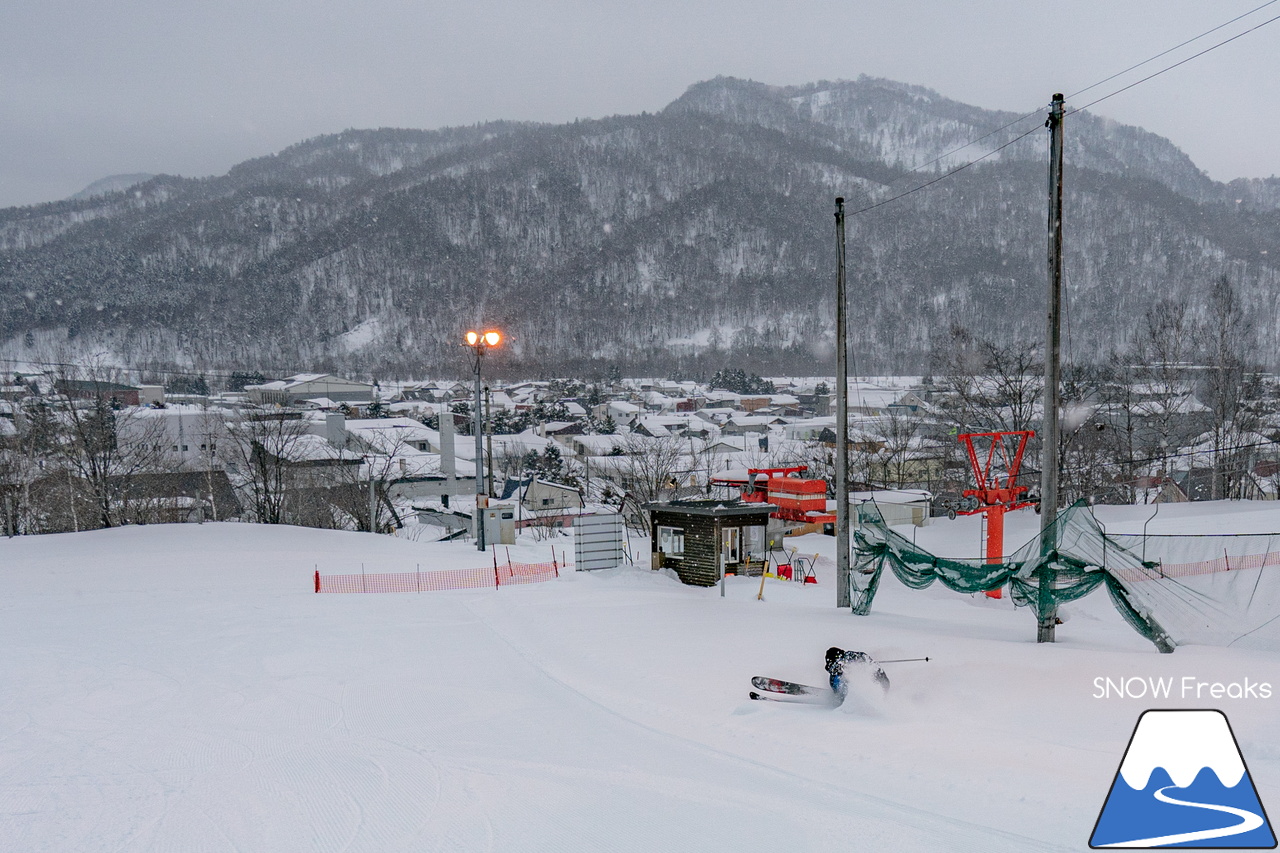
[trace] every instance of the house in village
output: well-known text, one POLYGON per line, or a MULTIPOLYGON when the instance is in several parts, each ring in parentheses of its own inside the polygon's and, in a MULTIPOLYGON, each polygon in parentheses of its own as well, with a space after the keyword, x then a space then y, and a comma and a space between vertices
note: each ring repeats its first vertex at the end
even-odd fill
POLYGON ((767 434, 772 426, 784 426, 787 422, 784 418, 773 416, 734 415, 721 427, 721 435, 728 436, 744 436, 750 434, 767 434))
POLYGON ((99 380, 59 379, 55 382, 55 391, 72 400, 89 400, 106 402, 115 407, 138 406, 140 402, 140 390, 138 386, 99 380))
POLYGON ((506 481, 499 499, 503 501, 518 501, 523 509, 530 513, 576 514, 585 507, 581 492, 577 487, 540 478, 529 477, 521 479, 510 478, 506 481))
MULTIPOLYGON (((383 482, 390 496, 415 499, 438 498, 447 500, 447 496, 475 493, 475 459, 458 459, 456 454, 446 461, 439 451, 439 432, 409 418, 345 419, 338 413, 326 416, 325 436, 332 445, 360 453, 366 461, 362 476, 371 476, 383 482)), ((474 457, 474 444, 470 455, 474 457)))
POLYGON ((686 435, 688 424, 687 419, 670 416, 646 415, 639 418, 632 427, 632 433, 653 438, 668 438, 686 435))
POLYGON ((287 378, 257 385, 249 385, 244 388, 250 402, 261 405, 294 405, 306 400, 323 398, 338 403, 371 403, 374 398, 374 388, 372 384, 348 379, 331 374, 299 374, 287 378))
POLYGON ((542 437, 555 439, 566 445, 569 443, 569 437, 584 434, 585 424, 581 421, 549 421, 536 427, 535 432, 542 437))
POLYGON ((118 441, 131 445, 148 444, 149 448, 184 470, 203 470, 221 468, 228 455, 226 446, 219 447, 219 439, 227 437, 227 419, 233 415, 227 410, 184 404, 171 404, 163 408, 137 408, 126 418, 118 419, 116 423, 118 441))
POLYGON ((578 457, 589 457, 622 455, 631 441, 626 434, 604 434, 602 435, 577 435, 570 438, 568 445, 578 457))
POLYGON ((643 412, 641 407, 633 403, 623 400, 610 400, 593 407, 592 413, 599 421, 610 417, 617 425, 629 427, 643 412))

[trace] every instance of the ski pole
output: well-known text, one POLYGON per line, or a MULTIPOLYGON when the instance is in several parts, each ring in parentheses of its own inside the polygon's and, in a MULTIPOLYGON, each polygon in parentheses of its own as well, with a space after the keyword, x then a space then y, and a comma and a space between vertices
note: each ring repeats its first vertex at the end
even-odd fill
POLYGON ((887 663, 910 662, 922 661, 926 662, 930 661, 930 657, 922 657, 924 658, 901 659, 882 661, 876 661, 876 663, 881 664, 887 663))

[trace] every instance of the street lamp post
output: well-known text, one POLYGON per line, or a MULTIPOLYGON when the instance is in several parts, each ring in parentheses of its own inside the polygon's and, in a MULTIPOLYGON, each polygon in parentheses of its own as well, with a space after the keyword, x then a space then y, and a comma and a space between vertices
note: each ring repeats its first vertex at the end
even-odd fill
POLYGON ((490 330, 485 332, 468 331, 465 336, 466 344, 474 350, 474 372, 475 376, 473 432, 475 439, 476 491, 476 504, 474 513, 477 549, 482 552, 486 550, 485 529, 483 511, 488 505, 488 495, 484 487, 484 450, 483 445, 481 395, 482 389, 481 370, 482 358, 488 349, 498 346, 502 340, 502 336, 498 331, 490 330))

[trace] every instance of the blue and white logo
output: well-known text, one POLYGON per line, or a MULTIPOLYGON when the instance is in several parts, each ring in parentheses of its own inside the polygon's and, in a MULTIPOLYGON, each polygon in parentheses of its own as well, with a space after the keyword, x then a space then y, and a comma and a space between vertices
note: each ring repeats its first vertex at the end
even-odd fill
POLYGON ((1270 849, 1278 845, 1225 714, 1215 710, 1148 710, 1141 715, 1090 839, 1090 848, 1160 848, 1164 847, 1270 849))

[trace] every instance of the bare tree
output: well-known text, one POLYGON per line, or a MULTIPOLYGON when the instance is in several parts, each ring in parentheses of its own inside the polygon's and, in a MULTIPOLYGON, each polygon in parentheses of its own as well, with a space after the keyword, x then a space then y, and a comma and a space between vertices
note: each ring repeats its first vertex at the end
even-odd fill
POLYGON ((1246 447, 1260 424, 1257 403, 1261 388, 1261 371, 1256 365, 1253 355, 1256 351, 1256 331, 1252 320, 1246 313, 1230 280, 1224 274, 1210 288, 1206 314, 1198 335, 1205 370, 1200 384, 1203 403, 1208 407, 1211 420, 1209 434, 1213 454, 1212 499, 1242 497, 1250 466, 1246 447))
POLYGON ((940 396, 939 412, 962 432, 1017 431, 1032 429, 1039 415, 1039 405, 1043 390, 1043 361, 1038 348, 1030 342, 1019 342, 1003 345, 975 337, 964 327, 953 326, 944 349, 935 349, 934 361, 942 380, 943 392, 940 396))
POLYGON ((0 446, 0 533, 9 536, 38 532, 38 518, 31 501, 31 485, 37 481, 40 475, 40 469, 36 458, 23 448, 20 437, 10 446, 0 446))
POLYGON ((1199 430, 1189 426, 1193 422, 1194 384, 1189 379, 1189 371, 1196 354, 1198 332, 1185 300, 1160 300, 1145 312, 1133 338, 1127 357, 1132 369, 1128 395, 1131 409, 1137 416, 1133 434, 1133 456, 1149 460, 1150 473, 1163 476, 1182 445, 1190 441, 1199 430))
POLYGON ((641 503, 661 500, 675 491, 681 484, 682 475, 686 474, 689 467, 689 458, 686 452, 686 443, 674 437, 652 438, 631 433, 620 444, 625 460, 618 468, 624 490, 641 503))
POLYGON ((867 481, 894 488, 907 488, 923 484, 925 465, 920 450, 920 437, 922 426, 920 419, 906 412, 892 411, 876 420, 876 434, 880 440, 878 450, 868 458, 867 481))
POLYGON ((172 462, 165 452, 163 429, 157 422, 146 422, 138 408, 126 408, 110 396, 106 381, 90 368, 84 380, 66 368, 59 380, 64 395, 59 416, 61 434, 55 445, 57 462, 69 476, 72 491, 82 491, 93 508, 92 517, 79 520, 78 526, 110 528, 131 521, 130 513, 136 505, 144 505, 148 496, 134 488, 139 475, 171 469, 172 462), (77 399, 76 392, 89 395, 90 399, 77 399))
POLYGON ((296 471, 300 449, 308 433, 306 422, 296 412, 243 409, 225 423, 225 433, 220 443, 226 446, 228 459, 247 498, 250 511, 257 522, 269 524, 286 523, 286 507, 292 490, 316 484, 302 481, 313 479, 296 471))
POLYGON ((357 531, 388 532, 403 525, 393 502, 396 482, 411 477, 439 473, 440 467, 438 460, 411 452, 412 446, 401 429, 368 430, 360 438, 349 441, 349 450, 361 452, 363 464, 359 466, 337 466, 334 471, 336 479, 332 496, 335 507, 344 513, 357 531))

